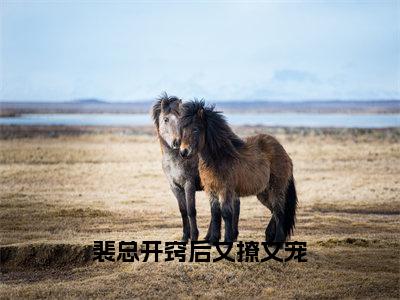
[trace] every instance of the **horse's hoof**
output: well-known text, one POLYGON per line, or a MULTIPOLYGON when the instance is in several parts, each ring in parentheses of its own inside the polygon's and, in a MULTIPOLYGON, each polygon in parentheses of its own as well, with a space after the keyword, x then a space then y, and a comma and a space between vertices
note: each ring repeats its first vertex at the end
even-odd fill
POLYGON ((209 235, 208 234, 204 237, 203 241, 207 242, 209 245, 214 246, 219 242, 220 238, 221 237, 209 235))
POLYGON ((224 242, 225 243, 234 243, 234 241, 233 240, 229 240, 225 239, 224 242))
POLYGON ((224 248, 234 247, 233 246, 233 243, 235 242, 231 241, 224 241, 224 243, 227 243, 222 246, 224 248), (231 244, 232 244, 232 245, 228 245, 231 244))
POLYGON ((265 245, 272 246, 274 244, 273 240, 267 238, 265 242, 267 244, 265 245))
POLYGON ((209 244, 213 246, 214 246, 219 242, 219 238, 214 237, 210 236, 212 237, 206 238, 208 237, 204 238, 204 242, 205 241, 209 244))
POLYGON ((189 238, 184 236, 183 236, 180 241, 181 242, 185 242, 186 244, 189 240, 189 238))
POLYGON ((191 237, 191 241, 197 241, 198 240, 198 236, 194 236, 196 237, 191 237))
POLYGON ((266 243, 269 248, 274 248, 274 249, 278 248, 279 249, 283 249, 284 247, 284 242, 268 241, 267 239, 266 243))

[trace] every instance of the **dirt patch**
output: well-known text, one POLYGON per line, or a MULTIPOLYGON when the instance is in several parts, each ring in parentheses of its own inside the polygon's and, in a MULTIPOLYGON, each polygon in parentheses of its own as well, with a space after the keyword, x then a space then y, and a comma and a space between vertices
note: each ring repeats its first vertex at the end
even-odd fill
POLYGON ((2 272, 6 272, 19 270, 36 269, 61 268, 70 268, 87 265, 92 263, 93 246, 89 245, 54 244, 39 244, 35 245, 13 246, 6 246, 0 247, 0 264, 2 272))
POLYGON ((341 204, 317 203, 312 206, 312 210, 314 211, 326 213, 338 213, 361 214, 372 214, 395 215, 400 215, 400 203, 375 203, 372 205, 367 205, 363 204, 357 205, 353 204, 349 204, 345 206, 341 204))
POLYGON ((51 218, 54 217, 61 217, 80 218, 89 218, 104 217, 108 217, 113 215, 114 214, 109 211, 97 209, 85 208, 75 208, 71 209, 64 209, 48 212, 47 217, 51 218))
POLYGON ((393 242, 387 241, 383 241, 376 239, 372 240, 361 238, 352 238, 348 237, 350 238, 339 239, 333 238, 326 240, 320 240, 315 243, 320 246, 327 247, 348 246, 370 247, 397 247, 400 245, 394 241, 393 242))

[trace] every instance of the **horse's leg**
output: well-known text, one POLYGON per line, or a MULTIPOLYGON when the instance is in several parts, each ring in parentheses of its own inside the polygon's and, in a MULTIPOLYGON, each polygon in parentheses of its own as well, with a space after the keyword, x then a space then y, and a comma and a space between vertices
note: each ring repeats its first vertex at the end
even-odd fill
POLYGON ((185 194, 184 190, 180 187, 176 185, 171 185, 171 189, 173 192, 178 202, 178 204, 182 219, 183 233, 182 239, 181 240, 186 242, 189 240, 190 234, 190 230, 189 221, 187 213, 186 203, 185 194))
POLYGON ((213 195, 210 194, 210 200, 209 198, 210 208, 210 212, 211 216, 210 221, 207 232, 206 236, 204 238, 205 241, 209 242, 212 233, 213 219, 213 195))
POLYGON ((211 218, 207 234, 205 238, 206 241, 213 245, 219 241, 221 236, 221 209, 219 201, 217 196, 213 193, 211 193, 210 196, 210 200, 211 218))
POLYGON ((274 212, 275 228, 276 234, 275 232, 274 242, 280 244, 284 243, 286 239, 286 237, 284 231, 284 212, 279 208, 281 207, 276 207, 274 212))
POLYGON ((209 224, 206 236, 204 237, 204 241, 209 242, 211 236, 212 230, 212 221, 213 223, 212 216, 212 206, 210 202, 211 216, 211 218, 209 224))
POLYGON ((229 193, 224 193, 220 196, 221 208, 222 216, 224 220, 225 226, 225 242, 233 242, 234 238, 233 227, 233 214, 232 195, 229 193))
POLYGON ((289 237, 293 230, 295 223, 295 219, 297 204, 297 195, 292 174, 287 180, 287 182, 284 182, 283 178, 279 178, 279 180, 275 178, 273 187, 269 191, 269 196, 272 207, 273 215, 275 222, 275 236, 273 241, 282 247, 289 237))
POLYGON ((276 192, 272 193, 272 191, 270 194, 273 199, 273 217, 275 224, 275 235, 273 241, 273 242, 278 244, 281 248, 286 240, 286 236, 284 230, 284 225, 285 219, 284 212, 285 200, 284 193, 276 192))
POLYGON ((196 187, 194 183, 194 182, 187 181, 184 188, 185 192, 187 211, 189 219, 190 227, 190 237, 192 241, 196 241, 198 238, 199 231, 198 231, 196 218, 195 197, 196 187))
POLYGON ((265 235, 267 244, 271 244, 274 240, 276 233, 276 225, 274 216, 272 216, 268 225, 265 231, 265 235))
POLYGON ((272 214, 272 216, 267 227, 266 226, 265 234, 265 238, 267 243, 270 243, 274 241, 276 233, 276 226, 274 212, 273 207, 270 201, 269 192, 270 191, 266 190, 257 195, 258 200, 270 210, 272 214))
POLYGON ((237 196, 234 197, 233 206, 233 215, 234 213, 233 220, 233 229, 234 241, 238 241, 237 240, 239 234, 238 223, 239 225, 240 207, 240 198, 237 196))

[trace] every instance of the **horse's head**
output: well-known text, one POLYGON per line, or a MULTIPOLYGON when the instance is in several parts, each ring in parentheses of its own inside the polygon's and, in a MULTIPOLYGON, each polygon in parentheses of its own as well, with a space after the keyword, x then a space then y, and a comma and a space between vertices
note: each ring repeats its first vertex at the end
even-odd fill
POLYGON ((157 129, 158 134, 161 139, 163 139, 168 146, 174 149, 178 149, 180 144, 179 131, 179 121, 180 107, 182 103, 181 99, 173 96, 169 96, 165 93, 159 98, 158 98, 152 109, 152 115, 153 121, 157 129))
POLYGON ((237 158, 238 153, 237 149, 243 146, 244 142, 232 131, 222 113, 214 110, 214 106, 206 106, 203 100, 196 100, 184 103, 181 107, 180 126, 180 153, 182 157, 189 157, 201 153, 202 158, 207 160, 211 159, 216 160, 223 158, 237 158))
POLYGON ((181 107, 180 130, 180 153, 182 157, 187 158, 191 157, 198 154, 198 152, 202 150, 205 144, 205 131, 206 127, 204 115, 207 108, 204 107, 205 105, 203 100, 199 101, 196 100, 194 101, 184 103, 181 107))

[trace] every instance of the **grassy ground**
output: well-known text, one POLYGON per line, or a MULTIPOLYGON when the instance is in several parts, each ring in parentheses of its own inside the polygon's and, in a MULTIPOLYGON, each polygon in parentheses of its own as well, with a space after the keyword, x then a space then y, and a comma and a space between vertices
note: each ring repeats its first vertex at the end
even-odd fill
MULTIPOLYGON (((302 298, 340 297, 369 298, 399 298, 400 256, 399 244, 400 182, 400 159, 399 130, 347 131, 272 130, 290 154, 294 162, 298 193, 300 203, 295 234, 291 240, 307 241, 307 263, 288 262, 242 263, 223 262, 213 263, 144 262, 136 263, 91 263, 91 248, 94 240, 155 240, 168 241, 179 239, 181 235, 181 223, 178 208, 161 169, 159 145, 150 130, 66 130, 41 128, 21 133, 21 128, 2 127, 0 145, 0 235, 1 257, 0 298, 31 297, 72 298, 191 297, 230 297, 263 298, 267 297, 302 298)), ((265 227, 271 214, 254 197, 242 198, 239 241, 262 241, 265 227)), ((198 220, 200 233, 204 237, 209 219, 208 201, 204 193, 197 193, 198 220)), ((245 135, 269 129, 238 128, 236 132, 245 135)))

